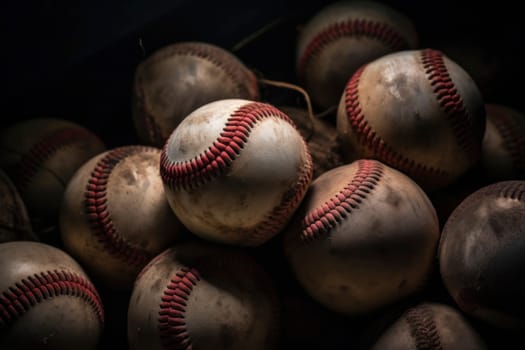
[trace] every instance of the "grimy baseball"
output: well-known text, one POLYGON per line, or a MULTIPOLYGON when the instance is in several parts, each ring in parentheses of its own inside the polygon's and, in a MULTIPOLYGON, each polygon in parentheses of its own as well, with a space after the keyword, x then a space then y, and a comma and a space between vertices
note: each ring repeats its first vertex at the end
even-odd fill
POLYGON ((96 350, 104 328, 104 308, 100 297, 95 287, 79 264, 62 250, 49 245, 37 242, 8 242, 0 244, 0 306, 0 348, 8 350, 14 349, 29 350, 40 349, 67 350, 71 349, 86 350, 96 350))
POLYGON ((26 209, 25 205, 18 191, 8 176, 4 172, 0 170, 0 243, 11 241, 29 240, 34 241, 38 239, 33 230, 26 209))
POLYGON ((268 104, 239 99, 227 99, 210 103, 195 110, 176 128, 167 141, 161 156, 161 175, 165 185, 166 195, 175 214, 190 231, 203 238, 217 242, 247 246, 261 245, 281 231, 287 223, 305 195, 312 178, 312 161, 307 145, 289 117, 278 109, 268 104))
POLYGON ((434 266, 434 259, 439 238, 439 226, 435 210, 425 193, 412 179, 402 173, 375 160, 363 159, 329 170, 314 180, 307 195, 285 231, 283 244, 286 257, 298 281, 313 298, 331 310, 347 315, 362 315, 370 313, 418 292, 425 284, 434 266))
POLYGON ((482 97, 476 85, 469 75, 458 65, 440 52, 432 49, 402 51, 386 55, 361 67, 350 79, 341 98, 337 115, 337 127, 343 147, 342 152, 347 159, 374 158, 407 174, 426 190, 442 189, 456 180, 479 161, 485 124, 485 109, 482 97))
POLYGON ((469 350, 484 350, 488 348, 483 339, 461 313, 454 308, 446 304, 431 302, 425 302, 413 306, 409 308, 394 322, 388 327, 371 348, 371 350, 420 350, 424 349, 435 350, 452 350, 456 349, 469 350))
POLYGON ((296 52, 296 69, 299 80, 309 93, 315 105, 323 109, 338 105, 346 83, 353 73, 364 64, 389 53, 407 49, 416 49, 418 42, 418 37, 415 27, 408 17, 391 7, 379 2, 369 1, 339 1, 325 7, 311 18, 302 28, 298 38, 296 52))
POLYGON ((486 128, 482 145, 482 155, 481 164, 488 181, 521 180, 525 180, 525 114, 511 107, 499 104, 486 104, 487 117, 486 120, 486 128))
POLYGON ((131 350, 192 349, 210 349, 224 350, 265 349, 272 350, 277 348, 280 328, 279 302, 271 279, 252 257, 236 248, 205 243, 201 241, 175 245, 154 258, 141 272, 135 283, 128 308, 128 342, 131 350))
POLYGON ((525 181, 502 181, 485 186, 469 196, 452 212, 443 229, 438 254, 441 277, 448 291, 459 307, 467 314, 491 325, 506 328, 525 327, 525 302, 523 298, 525 291, 525 257, 523 253, 525 248, 525 181))
MULTIPOLYGON (((43 118, 25 120, 12 125, 4 130, 0 135, 0 168, 4 169, 16 186, 25 204, 34 229, 39 233, 51 226, 56 226, 58 222, 60 204, 67 183, 76 170, 86 161, 97 154, 105 150, 105 146, 98 136, 84 127, 73 122, 60 119, 43 118)), ((41 233, 40 237, 43 241, 54 240, 41 233)))
POLYGON ((135 73, 133 97, 133 120, 136 132, 141 141, 152 146, 162 147, 171 133, 182 120, 195 109, 212 101, 229 98, 240 98, 254 100, 259 99, 259 91, 255 75, 232 53, 218 46, 203 42, 179 42, 159 49, 137 66, 135 73))
POLYGON ((171 209, 166 199, 162 182, 159 173, 160 156, 161 150, 155 147, 130 145, 115 148, 102 153, 89 160, 78 170, 70 181, 65 192, 60 214, 60 232, 65 249, 82 264, 101 286, 130 290, 139 271, 157 254, 172 244, 183 235, 185 229, 171 209))

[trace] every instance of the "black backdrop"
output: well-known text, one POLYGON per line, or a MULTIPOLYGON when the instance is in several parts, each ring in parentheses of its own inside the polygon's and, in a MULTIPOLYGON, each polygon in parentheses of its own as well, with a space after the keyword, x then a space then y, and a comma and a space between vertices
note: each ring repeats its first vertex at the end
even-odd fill
MULTIPOLYGON (((261 28, 270 24, 270 29, 234 53, 249 67, 263 73, 266 78, 295 83, 294 58, 295 42, 299 27, 316 11, 331 1, 310 0, 307 4, 299 0, 233 1, 192 1, 184 0, 130 1, 114 0, 110 1, 51 1, 13 2, 2 11, 2 43, 0 47, 5 91, 0 99, 3 125, 27 118, 39 116, 59 117, 76 121, 98 133, 109 146, 136 142, 130 114, 131 86, 135 67, 143 58, 162 46, 178 41, 198 40, 212 43, 231 50, 235 45, 261 28)), ((481 64, 485 70, 472 76, 484 78, 480 84, 487 102, 507 104, 525 111, 521 83, 525 75, 522 68, 525 25, 517 6, 499 2, 468 4, 455 1, 383 1, 407 15, 414 21, 420 36, 420 47, 445 48, 452 45, 475 49, 473 66, 481 64)), ((451 51, 449 55, 469 71, 471 63, 451 51)))

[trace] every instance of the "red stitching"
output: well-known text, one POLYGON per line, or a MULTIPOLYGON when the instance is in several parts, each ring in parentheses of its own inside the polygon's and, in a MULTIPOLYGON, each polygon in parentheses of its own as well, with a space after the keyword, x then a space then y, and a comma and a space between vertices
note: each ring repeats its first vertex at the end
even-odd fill
POLYGON ((383 174, 384 168, 379 162, 371 160, 359 160, 357 163, 358 169, 351 181, 338 193, 321 206, 310 211, 303 220, 301 239, 305 242, 310 242, 325 236, 345 218, 355 210, 359 208, 359 206, 375 188, 383 174))
MULTIPOLYGON (((225 172, 233 161, 240 153, 248 139, 250 132, 257 122, 265 118, 274 117, 284 120, 296 128, 292 120, 280 110, 270 105, 263 103, 254 102, 242 106, 229 117, 218 139, 203 153, 190 160, 179 162, 171 161, 167 154, 167 147, 164 148, 161 154, 161 177, 168 186, 175 189, 190 189, 209 182, 213 178, 219 176, 225 172)), ((288 196, 284 196, 280 204, 272 210, 265 220, 247 234, 246 244, 259 244, 278 231, 288 219, 290 212, 294 210, 303 197, 311 181, 313 170, 311 157, 306 143, 302 140, 306 156, 306 162, 297 182, 288 196)))
POLYGON ((233 113, 228 119, 218 139, 205 151, 193 159, 180 162, 170 160, 167 154, 167 147, 164 148, 161 155, 161 175, 163 179, 171 188, 178 189, 191 189, 208 182, 213 178, 221 175, 227 170, 232 162, 240 153, 245 144, 248 140, 251 130, 260 120, 271 117, 275 117, 283 120, 289 123, 295 127, 293 121, 285 114, 276 108, 264 103, 253 102, 243 106, 233 113))
POLYGON ((440 179, 448 177, 448 173, 442 170, 426 166, 407 158, 393 150, 391 146, 384 141, 369 124, 361 108, 359 97, 359 80, 367 65, 364 65, 354 73, 345 90, 345 103, 346 111, 350 125, 357 137, 359 143, 369 148, 378 159, 388 165, 403 171, 418 182, 422 182, 431 185, 434 180, 437 183, 441 183, 440 179))
POLYGON ((416 349, 435 350, 441 350, 443 349, 438 330, 434 320, 432 311, 426 307, 420 306, 418 307, 414 307, 408 310, 405 314, 405 318, 410 328, 411 334, 415 341, 416 349))
POLYGON ((21 160, 15 165, 13 178, 16 182, 18 190, 23 192, 31 181, 33 177, 39 170, 44 162, 60 149, 67 146, 77 143, 79 139, 94 139, 99 140, 97 136, 83 128, 65 127, 57 130, 47 135, 41 140, 32 146, 30 150, 22 156, 21 160))
POLYGON ((0 295, 0 330, 8 326, 14 322, 34 306, 42 301, 63 295, 71 296, 80 298, 88 303, 92 308, 103 327, 104 323, 104 314, 102 302, 100 297, 94 286, 86 279, 74 273, 63 270, 54 270, 32 275, 25 278, 3 291, 0 295))
MULTIPOLYGON (((253 100, 259 100, 259 94, 258 83, 254 73, 245 67, 243 63, 234 56, 220 48, 207 44, 192 42, 178 43, 165 48, 157 52, 146 61, 145 64, 153 64, 172 56, 178 55, 193 56, 207 60, 221 69, 229 76, 234 83, 236 87, 238 97, 244 97, 253 100), (251 88, 250 90, 245 83, 245 74, 250 80, 248 84, 251 88), (238 64, 231 64, 232 59, 238 64)), ((146 109, 144 98, 144 94, 140 86, 140 77, 135 82, 135 89, 137 97, 137 103, 145 122, 146 127, 151 138, 150 142, 154 142, 157 145, 161 145, 166 141, 159 126, 152 115, 146 109)))
POLYGON ((476 142, 472 132, 473 126, 473 122, 469 112, 467 110, 460 95, 451 78, 444 62, 442 52, 430 49, 421 50, 421 60, 427 76, 440 105, 447 115, 447 119, 451 126, 460 147, 466 151, 468 157, 473 162, 479 158, 481 147, 481 142, 476 142))
POLYGON ((515 171, 520 174, 525 174, 525 128, 524 130, 518 122, 511 116, 504 112, 500 112, 497 108, 490 108, 490 119, 500 134, 503 140, 505 148, 509 151, 512 160, 512 164, 515 171))
POLYGON ((506 181, 499 184, 493 185, 494 191, 499 191, 499 193, 502 197, 514 199, 521 201, 525 203, 525 185, 523 181, 506 181))
POLYGON ((200 279, 200 274, 196 269, 192 268, 182 267, 171 280, 164 291, 161 300, 158 321, 158 327, 162 344, 167 349, 188 350, 192 349, 191 340, 186 325, 185 316, 188 299, 194 287, 200 279))
POLYGON ((119 233, 114 226, 107 204, 107 184, 112 171, 120 161, 130 156, 147 151, 156 150, 156 148, 141 146, 123 146, 115 149, 109 152, 101 159, 97 163, 92 173, 84 194, 85 200, 85 208, 91 230, 98 240, 109 253, 121 259, 125 262, 137 266, 145 265, 151 259, 152 254, 142 249, 131 246, 119 233))
POLYGON ((236 85, 239 96, 248 96, 252 99, 259 99, 259 94, 257 82, 255 75, 245 67, 243 63, 235 56, 221 48, 208 44, 193 42, 184 42, 186 43, 175 44, 161 50, 152 56, 147 62, 150 64, 155 63, 171 56, 178 55, 182 55, 195 56, 209 61, 225 71, 225 73, 230 76, 232 80, 236 85), (252 95, 244 83, 244 74, 248 75, 250 79, 250 85, 254 88, 255 95, 252 95), (231 64, 232 59, 239 64, 231 64))
POLYGON ((300 76, 304 77, 307 66, 310 62, 312 57, 319 55, 323 48, 332 42, 343 37, 359 37, 363 36, 380 41, 391 48, 391 50, 396 51, 409 47, 408 43, 396 30, 385 23, 378 22, 362 19, 351 19, 344 22, 334 23, 323 30, 312 39, 304 51, 299 61, 298 70, 300 76))

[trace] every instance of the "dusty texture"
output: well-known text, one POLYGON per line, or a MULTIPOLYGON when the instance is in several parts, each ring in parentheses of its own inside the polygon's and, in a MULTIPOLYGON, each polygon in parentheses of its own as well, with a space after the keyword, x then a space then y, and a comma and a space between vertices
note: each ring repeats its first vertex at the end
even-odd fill
POLYGON ((523 252, 525 245, 525 181, 502 181, 483 187, 467 197, 452 213, 443 229, 439 250, 439 263, 442 279, 449 293, 464 312, 487 323, 501 327, 525 327, 525 303, 523 299, 525 288, 523 276, 525 272, 525 258, 523 252))
POLYGON ((73 349, 86 350, 95 350, 102 334, 104 321, 103 305, 95 288, 79 264, 64 252, 54 247, 36 242, 7 242, 0 245, 0 293, 3 299, 0 305, 0 348, 29 350, 46 348, 61 350, 73 349), (10 312, 7 318, 6 307, 10 312), (7 296, 12 293, 18 297, 7 296))
POLYGON ((309 294, 320 303, 337 312, 351 315, 366 314, 413 294, 423 287, 434 266, 434 258, 439 236, 439 230, 436 212, 424 192, 411 179, 394 169, 374 160, 361 160, 328 171, 315 180, 294 219, 285 231, 284 242, 285 254, 297 279, 309 294))
POLYGON ((233 350, 250 349, 276 349, 279 333, 279 307, 278 300, 269 277, 253 259, 242 251, 232 248, 199 242, 177 245, 165 251, 148 264, 137 278, 129 304, 128 315, 128 342, 132 350, 148 349, 159 350, 167 348, 186 349, 205 349, 211 346, 215 349, 233 350))

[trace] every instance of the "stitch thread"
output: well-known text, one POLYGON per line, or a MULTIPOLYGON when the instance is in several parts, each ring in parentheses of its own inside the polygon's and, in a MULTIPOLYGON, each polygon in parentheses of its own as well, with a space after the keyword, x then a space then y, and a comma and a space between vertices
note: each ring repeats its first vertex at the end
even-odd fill
POLYGON ((375 188, 383 174, 384 168, 380 163, 372 160, 360 160, 357 162, 358 168, 352 179, 341 191, 331 198, 321 206, 309 212, 303 220, 301 239, 305 242, 311 242, 315 240, 326 236, 343 220, 355 210, 359 208, 359 206, 375 188))
MULTIPOLYGON (((161 176, 164 182, 171 188, 176 190, 185 189, 193 189, 208 182, 224 173, 229 167, 235 158, 239 155, 248 139, 251 131, 260 120, 271 117, 279 118, 289 123, 296 128, 292 120, 285 114, 276 108, 264 103, 254 102, 242 106, 229 117, 218 139, 204 152, 190 160, 179 162, 171 161, 167 154, 167 144, 161 155, 161 176)), ((312 160, 307 146, 303 139, 301 138, 306 157, 306 161, 301 173, 293 189, 283 196, 281 203, 272 210, 263 222, 247 233, 245 243, 249 245, 257 245, 278 231, 289 218, 289 214, 294 210, 303 197, 311 181, 313 171, 312 160)))
POLYGON ((391 146, 384 141, 369 124, 360 104, 359 97, 359 84, 360 78, 367 65, 364 65, 355 72, 345 89, 345 103, 346 111, 349 123, 359 141, 359 143, 369 148, 378 159, 392 167, 403 170, 406 174, 413 178, 418 182, 423 182, 427 184, 440 183, 440 180, 450 175, 445 171, 424 165, 407 158, 393 150, 391 146))
POLYGON ((476 161, 479 157, 481 150, 481 142, 476 142, 473 133, 473 121, 470 114, 463 103, 463 100, 453 82, 445 64, 442 53, 440 51, 429 49, 421 50, 421 60, 426 74, 441 107, 445 111, 447 118, 460 147, 465 151, 471 162, 476 161))
POLYGON ((418 307, 414 307, 408 310, 405 314, 405 318, 410 328, 411 335, 414 339, 417 350, 443 350, 442 345, 432 311, 425 306, 420 306, 418 307))
POLYGON ((83 128, 67 127, 63 127, 51 133, 31 147, 29 151, 23 155, 19 162, 14 167, 14 174, 13 178, 16 182, 17 187, 20 192, 24 192, 34 176, 42 166, 42 164, 61 148, 72 145, 83 139, 98 139, 94 134, 83 128))
POLYGON ((158 321, 158 327, 162 344, 168 349, 185 350, 192 350, 191 338, 186 327, 185 315, 188 299, 194 287, 200 279, 200 274, 196 269, 192 268, 182 267, 171 280, 164 291, 161 300, 158 321))
POLYGON ((61 270, 54 270, 28 276, 2 292, 0 295, 0 330, 7 327, 21 317, 35 305, 44 301, 63 295, 77 297, 85 301, 91 306, 102 326, 104 325, 104 313, 101 299, 93 285, 87 279, 69 271, 61 270))
POLYGON ((320 54, 323 48, 340 38, 345 37, 366 37, 380 41, 389 47, 394 51, 398 51, 408 47, 408 43, 396 30, 387 24, 363 19, 351 19, 344 22, 334 23, 323 30, 313 38, 305 49, 299 61, 298 69, 299 75, 303 78, 308 65, 313 57, 320 54))
POLYGON ((109 152, 97 162, 89 180, 84 194, 85 200, 85 210, 88 217, 89 225, 91 230, 98 240, 110 254, 115 256, 127 263, 136 266, 141 266, 146 264, 153 255, 145 250, 132 246, 122 237, 114 226, 108 206, 107 191, 107 185, 110 175, 117 164, 122 160, 136 154, 147 151, 156 150, 156 148, 141 146, 123 146, 115 149, 109 152))
MULTIPOLYGON (((240 97, 244 97, 255 100, 259 100, 259 94, 258 83, 254 73, 243 66, 242 62, 238 61, 236 57, 232 56, 220 49, 210 45, 194 42, 188 42, 183 44, 175 44, 160 50, 150 57, 140 69, 144 69, 144 65, 151 65, 170 57, 179 55, 182 56, 195 56, 210 62, 225 72, 230 78, 235 85, 236 92, 236 96, 240 97), (245 84, 245 75, 249 78, 249 83, 245 84), (231 63, 232 59, 236 64, 231 63), (247 87, 249 85, 251 89, 247 87)), ((141 112, 151 141, 157 145, 162 145, 165 141, 162 131, 155 118, 147 109, 143 90, 141 84, 140 74, 137 74, 137 78, 135 81, 135 88, 138 108, 141 112)))

